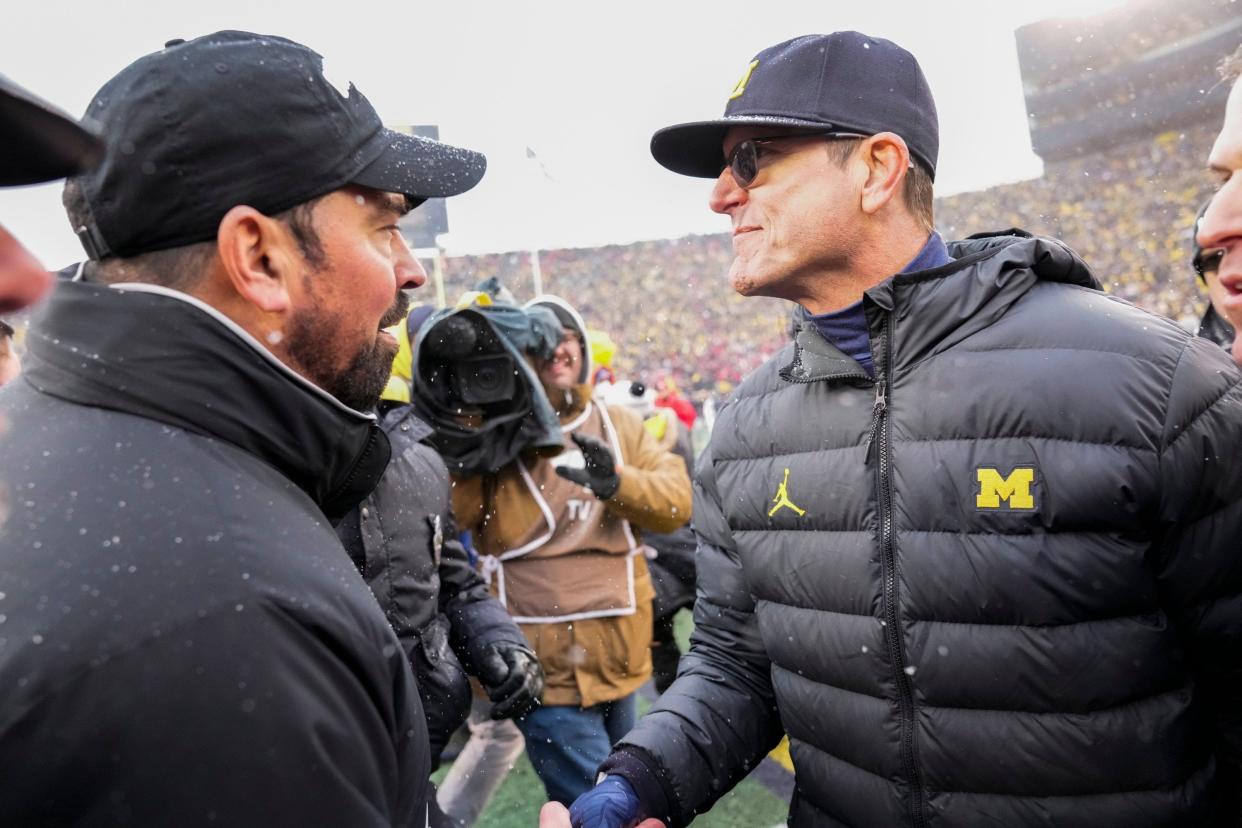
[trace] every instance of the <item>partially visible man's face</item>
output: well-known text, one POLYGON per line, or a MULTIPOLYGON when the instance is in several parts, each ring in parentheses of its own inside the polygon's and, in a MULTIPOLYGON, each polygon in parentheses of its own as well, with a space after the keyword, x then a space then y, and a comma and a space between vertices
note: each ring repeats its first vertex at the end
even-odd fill
POLYGON ((4 330, 0 329, 0 387, 17 378, 21 370, 20 360, 16 352, 13 340, 4 330))
POLYGON ((577 336, 568 329, 563 329, 561 339, 551 358, 540 362, 537 371, 539 379, 546 389, 565 391, 572 389, 578 382, 583 357, 581 344, 577 336))
MULTIPOLYGON (((743 296, 764 295, 798 301, 808 295, 803 286, 847 267, 859 242, 854 230, 858 203, 847 173, 827 155, 822 137, 799 135, 761 146, 757 174, 749 189, 740 188, 727 168, 719 175, 708 204, 713 211, 730 216, 732 224, 734 258, 729 275, 733 288, 743 296)), ((735 127, 727 133, 723 147, 726 158, 742 140, 797 133, 772 127, 735 127)))
MULTIPOLYGON (((1215 250, 1222 251, 1212 304, 1242 333, 1242 84, 1236 80, 1227 103, 1224 124, 1209 155, 1209 166, 1222 182, 1199 226, 1197 241, 1205 253, 1215 250)), ((1242 335, 1233 344, 1234 359, 1242 365, 1242 335)))
POLYGON ((325 197, 314 209, 313 220, 326 260, 317 267, 309 261, 295 300, 298 306, 285 330, 283 348, 299 372, 349 407, 362 411, 375 406, 389 376, 399 343, 384 329, 404 320, 409 304, 401 289, 423 286, 427 276, 397 229, 397 221, 406 211, 403 196, 350 186, 325 197))

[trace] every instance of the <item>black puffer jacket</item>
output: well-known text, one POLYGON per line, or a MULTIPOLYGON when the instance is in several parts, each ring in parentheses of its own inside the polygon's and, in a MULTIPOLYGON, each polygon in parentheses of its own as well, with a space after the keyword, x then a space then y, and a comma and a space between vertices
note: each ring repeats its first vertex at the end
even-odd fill
POLYGON ((935 270, 899 276, 866 292, 877 381, 805 325, 793 345, 747 380, 719 416, 708 454, 700 464, 694 523, 699 536, 697 628, 677 681, 604 766, 631 778, 646 800, 680 826, 727 791, 787 730, 798 777, 791 826, 1152 826, 1213 824, 1236 816, 1236 774, 1242 743, 1242 397, 1238 370, 1218 347, 1094 289, 1094 280, 1071 251, 1053 240, 1007 236, 951 245, 956 261, 935 270))
POLYGON ((392 459, 377 488, 336 528, 339 537, 374 593, 411 661, 426 714, 433 766, 453 732, 464 723, 471 707, 471 690, 465 674, 478 675, 480 659, 492 644, 502 641, 528 646, 519 628, 472 567, 451 512, 449 474, 442 459, 428 442, 433 430, 406 405, 391 408, 382 415, 381 424, 392 445, 392 459))
POLYGON ((263 347, 218 315, 168 291, 62 282, 30 330, 26 375, 0 392, 0 491, 9 511, 0 510, 0 688, 0 825, 259 825, 424 826, 429 761, 418 694, 398 641, 329 525, 374 487, 388 459, 388 441, 371 418, 347 408, 278 363, 263 347))

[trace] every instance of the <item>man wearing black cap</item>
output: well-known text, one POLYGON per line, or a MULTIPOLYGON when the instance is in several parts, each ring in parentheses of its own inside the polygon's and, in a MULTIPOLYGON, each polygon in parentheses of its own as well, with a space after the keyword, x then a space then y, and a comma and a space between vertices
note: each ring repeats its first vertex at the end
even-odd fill
POLYGON ((622 826, 643 818, 678 827, 713 805, 788 732, 797 781, 790 826, 1135 826, 1237 824, 1242 730, 1242 569, 1237 563, 1242 524, 1242 388, 1239 373, 1219 347, 1105 294, 1077 255, 1055 240, 1009 231, 945 245, 932 229, 930 187, 937 159, 937 121, 929 89, 912 55, 886 40, 841 32, 795 39, 758 53, 734 89, 723 119, 662 129, 651 142, 655 159, 676 172, 716 178, 710 207, 733 220, 735 290, 792 299, 803 309, 794 343, 746 380, 722 409, 698 473, 694 514, 699 543, 695 637, 672 686, 603 763, 604 780, 565 812, 545 806, 544 825, 622 826))
POLYGON ((385 382, 397 342, 381 329, 405 316, 401 289, 420 286, 426 277, 396 228, 398 218, 425 198, 463 193, 479 181, 486 162, 476 153, 386 130, 363 94, 328 83, 318 54, 292 41, 240 32, 222 32, 169 46, 126 67, 99 91, 87 113, 110 137, 101 165, 66 184, 66 210, 90 257, 75 281, 62 284, 29 331, 25 380, 0 392, 9 430, 0 439, 0 481, 11 494, 0 536, 0 684, 7 688, 0 723, 0 765, 9 770, 0 792, 0 824, 426 825, 427 743, 417 692, 398 640, 334 534, 331 526, 371 490, 387 463, 390 446, 372 416, 357 410, 374 402, 385 382))

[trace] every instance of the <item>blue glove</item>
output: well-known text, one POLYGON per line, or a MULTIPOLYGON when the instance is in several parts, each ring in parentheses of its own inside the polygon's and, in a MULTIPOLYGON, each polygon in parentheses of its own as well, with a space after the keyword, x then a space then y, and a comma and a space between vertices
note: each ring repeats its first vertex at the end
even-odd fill
POLYGON ((604 780, 575 800, 570 809, 570 817, 573 828, 630 828, 636 824, 639 818, 640 802, 632 787, 624 777, 617 775, 607 775, 604 780))

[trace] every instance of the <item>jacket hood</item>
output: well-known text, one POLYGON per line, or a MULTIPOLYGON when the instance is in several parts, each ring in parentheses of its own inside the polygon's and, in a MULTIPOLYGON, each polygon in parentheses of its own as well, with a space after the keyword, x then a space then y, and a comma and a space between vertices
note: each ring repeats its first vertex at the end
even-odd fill
POLYGON ((544 294, 537 296, 525 304, 524 308, 543 306, 548 308, 555 314, 562 325, 574 331, 580 340, 582 353, 582 362, 577 381, 580 384, 589 382, 593 369, 590 346, 584 321, 578 311, 565 300, 552 294, 544 294))
POLYGON ((310 496, 330 520, 335 521, 373 490, 388 463, 390 447, 373 416, 349 408, 284 365, 241 328, 213 308, 185 294, 152 285, 107 286, 83 282, 63 282, 29 330, 26 380, 39 391, 79 404, 128 413, 227 442, 269 463, 310 496))
MULTIPOLYGON (((1021 297, 1041 282, 1056 282, 1099 291, 1100 285, 1081 258, 1063 242, 1014 229, 982 234, 946 244, 953 261, 936 268, 895 275, 865 292, 864 300, 873 339, 880 329, 882 312, 890 312, 895 329, 893 362, 898 367, 911 364, 950 347, 994 323, 1021 297)), ((821 337, 813 325, 799 324, 806 319, 803 311, 796 324, 794 360, 780 372, 787 380, 800 381, 840 378, 869 380, 859 365, 821 337)))

